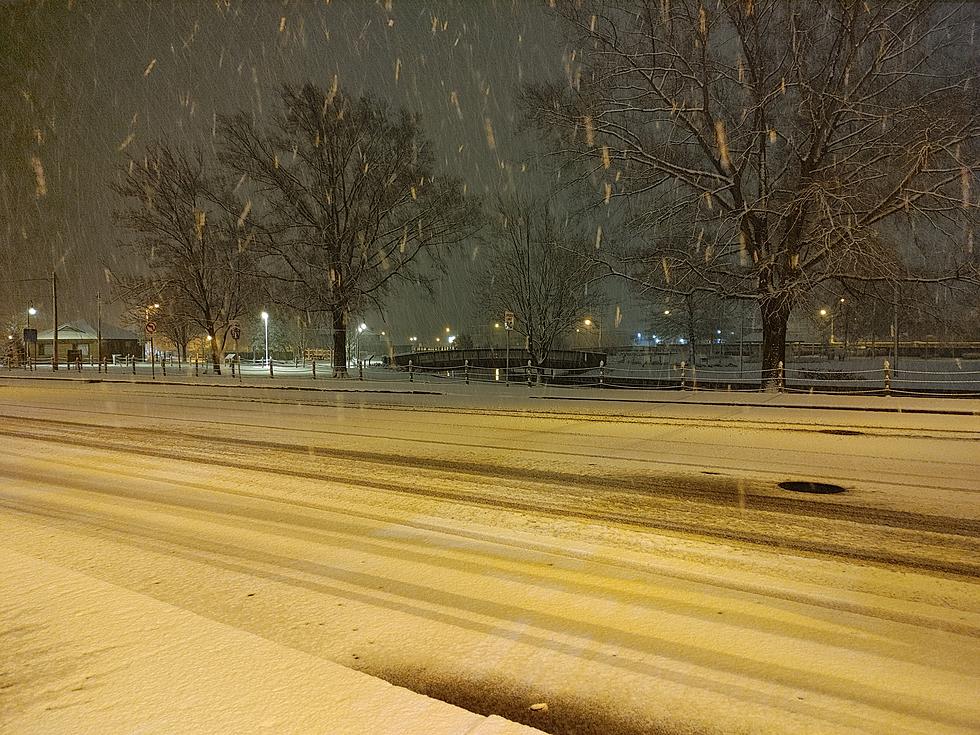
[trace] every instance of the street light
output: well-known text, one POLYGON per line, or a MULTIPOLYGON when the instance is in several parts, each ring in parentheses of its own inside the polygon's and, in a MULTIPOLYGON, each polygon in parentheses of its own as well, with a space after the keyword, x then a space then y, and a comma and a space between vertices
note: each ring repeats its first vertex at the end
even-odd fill
POLYGON ((265 363, 267 367, 269 364, 268 331, 269 314, 263 310, 260 315, 264 323, 265 349, 265 363))
POLYGON ((601 324, 594 321, 590 318, 585 318, 583 321, 583 325, 588 328, 595 326, 597 330, 598 345, 597 346, 601 349, 601 324))
POLYGON ((367 331, 368 328, 366 324, 362 322, 358 325, 356 333, 355 344, 355 353, 356 351, 355 359, 356 365, 360 366, 360 360, 359 339, 362 332, 367 331))
POLYGON ((27 309, 27 328, 30 329, 30 320, 31 316, 37 315, 37 309, 32 306, 27 309))

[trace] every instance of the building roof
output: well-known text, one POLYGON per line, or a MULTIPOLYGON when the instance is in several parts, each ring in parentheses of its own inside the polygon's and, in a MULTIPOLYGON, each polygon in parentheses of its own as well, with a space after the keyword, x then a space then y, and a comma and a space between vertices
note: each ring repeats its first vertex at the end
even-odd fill
MULTIPOLYGON (((58 340, 81 342, 98 340, 98 330, 90 324, 82 320, 61 324, 58 329, 59 333, 58 340)), ((102 340, 125 340, 140 341, 140 336, 133 332, 112 325, 102 324, 102 340)), ((38 341, 53 341, 53 329, 38 332, 38 341)))

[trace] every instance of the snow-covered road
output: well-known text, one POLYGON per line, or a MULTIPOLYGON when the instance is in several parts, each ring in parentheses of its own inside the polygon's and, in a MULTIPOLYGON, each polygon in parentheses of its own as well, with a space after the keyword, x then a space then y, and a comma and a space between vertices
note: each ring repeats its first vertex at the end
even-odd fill
MULTIPOLYGON (((0 546, 39 563, 70 569, 286 646, 481 712, 492 712, 554 732, 971 732, 980 724, 980 417, 904 415, 748 407, 567 402, 465 392, 440 396, 272 391, 211 387, 24 382, 0 385, 0 546), (822 496, 791 494, 775 484, 790 479, 831 481, 848 488, 842 495, 822 496), (546 712, 527 708, 548 701, 546 712)), ((14 650, 6 669, 24 674, 0 685, 0 706, 14 718, 44 716, 31 694, 39 686, 14 650)), ((8 618, 29 607, 4 607, 8 618)))

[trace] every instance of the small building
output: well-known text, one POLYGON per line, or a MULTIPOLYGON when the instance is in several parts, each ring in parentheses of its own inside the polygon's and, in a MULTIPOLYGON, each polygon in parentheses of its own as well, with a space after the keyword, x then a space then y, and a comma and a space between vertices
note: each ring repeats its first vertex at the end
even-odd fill
MULTIPOLYGON (((85 361, 94 360, 98 354, 98 329, 83 320, 60 325, 58 331, 59 359, 69 361, 80 358, 85 361)), ((101 329, 102 343, 102 356, 111 359, 113 355, 141 357, 143 352, 143 339, 135 333, 113 326, 104 324, 101 329)), ((53 356, 53 329, 38 332, 38 360, 49 359, 53 356)))

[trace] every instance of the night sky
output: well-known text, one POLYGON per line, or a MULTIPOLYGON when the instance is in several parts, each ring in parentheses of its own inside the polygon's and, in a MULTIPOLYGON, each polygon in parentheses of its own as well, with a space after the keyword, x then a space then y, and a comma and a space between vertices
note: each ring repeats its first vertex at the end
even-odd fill
MULTIPOLYGON (((330 87, 335 76, 348 91, 367 92, 420 112, 442 171, 462 177, 476 194, 504 186, 528 187, 532 174, 521 172, 521 163, 533 149, 533 139, 519 133, 521 115, 514 98, 521 82, 564 77, 567 57, 564 38, 544 2, 506 1, 336 0, 332 2, 211 1, 151 2, 59 1, 0 4, 0 81, 3 99, 0 186, 0 265, 5 273, 44 276, 56 265, 63 284, 63 319, 94 314, 94 292, 106 288, 105 266, 121 271, 133 266, 113 244, 119 235, 111 221, 116 198, 107 189, 114 169, 145 143, 160 136, 212 145, 215 116, 245 110, 262 119, 275 109, 279 84, 311 81, 330 87)), ((476 317, 467 301, 468 289, 459 286, 466 268, 456 263, 440 283, 435 299, 408 288, 389 301, 389 329, 423 334, 450 323, 459 332, 476 317)), ((0 311, 18 310, 23 300, 43 301, 45 285, 15 285, 0 304, 0 311)), ((458 257, 463 263, 474 255, 470 247, 458 257)))

